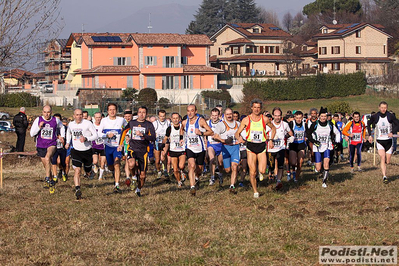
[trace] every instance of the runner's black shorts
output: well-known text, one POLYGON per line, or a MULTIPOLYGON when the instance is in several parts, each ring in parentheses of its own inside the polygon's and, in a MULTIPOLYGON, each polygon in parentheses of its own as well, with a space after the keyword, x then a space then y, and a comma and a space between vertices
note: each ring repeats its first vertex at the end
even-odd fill
POLYGON ((173 158, 179 157, 183 155, 186 155, 186 152, 184 151, 177 152, 173 151, 169 151, 168 153, 168 157, 169 156, 173 158))
POLYGON ((240 151, 240 155, 241 161, 243 159, 247 159, 247 150, 242 150, 240 151))
POLYGON ((92 160, 93 162, 92 155, 93 153, 92 149, 91 149, 84 151, 79 151, 75 149, 72 149, 71 151, 72 165, 76 167, 82 167, 84 164, 85 170, 86 172, 90 172, 92 165, 92 160))
POLYGON ((302 150, 305 151, 307 147, 306 143, 304 142, 300 143, 290 143, 289 146, 289 150, 291 151, 295 151, 297 153, 302 150))
POLYGON ((135 159, 137 164, 138 164, 139 170, 143 172, 147 171, 148 163, 148 152, 134 151, 129 149, 127 155, 127 159, 135 159))
POLYGON ((165 146, 166 145, 162 143, 158 143, 154 145, 154 149, 158 151, 163 151, 163 150, 165 146))
POLYGON ((94 155, 105 156, 105 150, 103 149, 93 149, 93 153, 94 155))
POLYGON ((248 150, 256 154, 260 154, 261 153, 266 152, 266 142, 257 143, 247 142, 247 146, 246 144, 247 150, 248 150))
POLYGON ((187 159, 194 158, 196 162, 197 165, 203 165, 204 163, 206 153, 207 152, 203 151, 199 153, 195 153, 189 149, 186 149, 186 153, 187 159))
POLYGON ((269 167, 273 170, 275 169, 275 161, 277 158, 277 165, 278 169, 283 169, 285 160, 285 149, 284 149, 277 152, 268 152, 267 155, 267 159, 269 167))
POLYGON ((41 148, 37 147, 37 155, 42 158, 45 158, 47 154, 47 149, 49 148, 41 148))

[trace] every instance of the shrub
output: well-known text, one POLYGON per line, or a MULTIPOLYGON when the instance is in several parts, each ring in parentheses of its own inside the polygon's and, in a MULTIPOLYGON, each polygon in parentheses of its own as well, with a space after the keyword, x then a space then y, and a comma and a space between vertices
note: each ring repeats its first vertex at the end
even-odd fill
POLYGON ((202 91, 201 94, 203 97, 212 99, 225 101, 227 107, 230 107, 232 103, 230 93, 225 89, 220 89, 222 90, 212 91, 202 91))
POLYGON ((344 101, 335 101, 328 105, 327 106, 328 113, 329 112, 333 114, 336 113, 341 113, 343 114, 348 113, 352 113, 352 110, 349 104, 350 103, 348 103, 344 101))
POLYGON ((161 97, 158 101, 158 106, 162 109, 166 109, 170 107, 170 103, 171 104, 169 99, 164 97, 161 97))
POLYGON ((263 101, 270 100, 297 100, 314 99, 338 97, 345 97, 351 95, 360 95, 365 93, 366 85, 366 80, 364 74, 360 72, 350 74, 322 74, 310 77, 296 79, 280 80, 269 80, 265 81, 251 80, 245 83, 243 89, 244 99, 253 97, 255 95, 263 101))
POLYGON ((40 99, 38 96, 34 96, 29 93, 23 92, 19 93, 12 93, 0 95, 0 106, 3 107, 19 107, 23 106, 28 107, 36 107, 40 103, 40 99))
POLYGON ((122 98, 126 99, 130 101, 136 100, 137 96, 138 96, 137 93, 138 91, 136 89, 132 88, 125 88, 127 89, 123 90, 122 94, 122 98))
POLYGON ((141 105, 147 106, 147 108, 153 108, 154 106, 157 101, 157 94, 155 90, 156 89, 149 88, 145 88, 141 90, 140 90, 138 94, 138 103, 141 105))

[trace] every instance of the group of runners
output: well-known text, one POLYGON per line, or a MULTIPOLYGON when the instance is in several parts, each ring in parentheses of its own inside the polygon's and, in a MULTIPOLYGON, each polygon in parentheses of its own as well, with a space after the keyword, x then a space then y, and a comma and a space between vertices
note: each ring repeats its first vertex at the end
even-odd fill
POLYGON ((392 113, 388 112, 388 105, 385 101, 380 103, 378 112, 372 115, 366 126, 359 112, 354 112, 349 120, 344 122, 339 114, 331 116, 326 108, 311 109, 308 116, 299 110, 285 115, 279 107, 275 107, 271 112, 263 111, 262 100, 254 99, 251 103, 251 114, 242 116, 230 108, 217 107, 211 110, 209 120, 198 114, 196 105, 189 105, 184 117, 174 111, 168 118, 165 110, 159 110, 156 121, 150 121, 147 108, 143 106, 134 114, 129 110, 125 110, 124 117, 117 116, 117 105, 112 103, 108 104, 106 118, 99 112, 94 114, 92 122, 88 120, 88 114, 80 109, 74 109, 73 120, 69 122, 58 114, 53 114, 50 106, 43 106, 43 114, 34 121, 31 130, 31 136, 36 138, 37 153, 41 158, 46 174, 45 183, 52 194, 59 179, 67 181, 70 159, 74 170, 75 195, 78 200, 82 198, 81 185, 82 168, 86 178, 91 179, 98 175, 99 180, 103 180, 106 168, 111 171, 114 181, 113 193, 121 193, 121 162, 125 160, 125 184, 139 196, 146 180, 150 154, 154 154, 157 179, 163 176, 169 181, 169 172, 175 179, 180 189, 189 178, 190 195, 195 196, 199 187, 200 178, 209 169, 210 174, 209 185, 223 184, 223 172, 230 177, 229 191, 233 194, 237 193, 236 185, 243 187, 248 172, 254 198, 259 198, 258 185, 266 177, 276 191, 283 187, 282 179, 287 171, 287 181, 297 182, 302 177, 302 167, 307 157, 315 172, 319 172, 322 180, 322 187, 326 188, 331 164, 341 158, 343 150, 342 141, 347 140, 349 147, 350 172, 355 171, 354 160, 357 156, 357 170, 361 171, 361 152, 363 143, 376 141, 384 183, 388 182, 386 166, 390 161, 393 150, 393 139, 398 131, 398 121, 392 113))

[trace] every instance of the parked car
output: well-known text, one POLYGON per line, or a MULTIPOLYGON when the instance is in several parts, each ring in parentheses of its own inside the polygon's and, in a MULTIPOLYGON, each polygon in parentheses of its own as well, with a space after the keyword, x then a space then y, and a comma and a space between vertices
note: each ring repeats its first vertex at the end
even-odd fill
POLYGON ((53 91, 54 89, 52 84, 46 84, 45 86, 44 84, 43 92, 46 93, 53 93, 53 91))
POLYGON ((0 112, 0 119, 5 120, 10 118, 10 115, 9 114, 4 112, 0 112))
POLYGON ((15 130, 15 128, 13 127, 11 122, 7 121, 0 121, 0 132, 14 132, 15 130))

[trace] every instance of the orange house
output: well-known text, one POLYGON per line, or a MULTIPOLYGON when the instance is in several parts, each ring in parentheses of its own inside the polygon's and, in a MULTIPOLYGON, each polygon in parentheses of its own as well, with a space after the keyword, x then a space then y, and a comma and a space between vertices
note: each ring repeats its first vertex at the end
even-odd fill
POLYGON ((81 68, 76 70, 75 73, 82 76, 82 88, 133 88, 140 89, 148 87, 160 90, 205 89, 217 89, 217 74, 224 72, 209 66, 209 47, 213 44, 206 35, 155 34, 148 33, 122 34, 113 33, 95 34, 84 33, 79 40, 81 47, 81 68))

